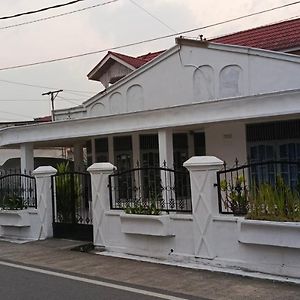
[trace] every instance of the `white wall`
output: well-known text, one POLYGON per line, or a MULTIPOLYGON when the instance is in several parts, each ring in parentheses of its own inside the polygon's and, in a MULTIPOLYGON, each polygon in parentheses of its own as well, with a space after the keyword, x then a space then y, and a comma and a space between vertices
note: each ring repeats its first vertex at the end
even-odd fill
POLYGON ((61 116, 57 119, 95 116, 102 116, 171 106, 231 97, 253 95, 270 92, 299 88, 299 82, 300 70, 299 65, 300 61, 299 57, 262 50, 250 50, 240 47, 209 44, 208 48, 185 45, 181 45, 180 49, 175 47, 163 54, 154 61, 147 64, 134 72, 102 93, 83 104, 82 115, 75 112, 70 114, 66 112, 64 117, 63 111, 58 112, 61 116))
POLYGON ((216 171, 222 167, 222 161, 215 157, 207 156, 205 157, 193 157, 184 164, 190 172, 191 178, 191 183, 193 211, 191 215, 181 214, 170 215, 169 222, 160 224, 157 219, 152 223, 153 219, 161 216, 141 216, 124 214, 123 212, 110 210, 107 190, 108 176, 114 168, 110 163, 94 164, 89 169, 92 175, 93 197, 93 208, 94 242, 95 246, 104 246, 106 250, 158 258, 170 258, 175 255, 177 260, 184 262, 187 258, 194 262, 214 266, 235 269, 242 269, 290 277, 300 278, 300 244, 299 240, 300 228, 300 223, 258 221, 246 220, 242 217, 236 217, 228 215, 220 215, 218 211, 218 203, 217 188, 214 184, 216 180, 216 171), (129 225, 121 219, 129 220, 129 225))
POLYGON ((211 124, 205 128, 206 150, 206 155, 214 156, 218 157, 227 163, 229 167, 233 166, 236 158, 238 159, 240 164, 243 164, 247 162, 246 132, 245 124, 241 122, 231 122, 229 123, 225 123, 211 124))

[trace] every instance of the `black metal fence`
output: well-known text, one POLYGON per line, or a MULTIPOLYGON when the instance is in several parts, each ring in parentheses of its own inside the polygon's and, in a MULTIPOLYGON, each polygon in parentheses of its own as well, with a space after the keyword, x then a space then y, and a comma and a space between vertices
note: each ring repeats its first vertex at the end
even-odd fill
POLYGON ((217 173, 218 198, 219 204, 219 212, 223 214, 227 214, 244 215, 249 214, 254 218, 267 218, 272 215, 277 217, 281 216, 284 220, 289 219, 295 219, 297 213, 300 217, 300 162, 282 161, 271 161, 247 164, 240 166, 236 160, 236 166, 227 170, 226 164, 224 164, 224 169, 217 173))
POLYGON ((92 199, 91 190, 91 179, 89 173, 73 172, 69 172, 65 173, 59 173, 52 176, 52 188, 53 210, 53 219, 54 223, 84 224, 92 224, 92 210, 91 203, 92 199))
POLYGON ((179 171, 162 167, 141 167, 133 169, 115 173, 109 176, 109 185, 110 205, 111 209, 129 209, 134 210, 138 213, 153 214, 159 213, 161 211, 188 212, 189 214, 192 210, 190 183, 190 179, 188 171, 181 170, 179 171))
POLYGON ((1 175, 0 180, 0 208, 5 209, 14 210, 25 209, 29 207, 37 208, 36 183, 35 178, 29 175, 23 174, 9 174, 3 173, 7 175, 1 175))

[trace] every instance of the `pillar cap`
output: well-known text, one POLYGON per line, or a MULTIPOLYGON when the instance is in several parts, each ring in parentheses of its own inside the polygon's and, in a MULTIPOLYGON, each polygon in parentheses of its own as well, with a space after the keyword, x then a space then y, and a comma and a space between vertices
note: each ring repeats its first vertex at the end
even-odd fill
POLYGON ((117 168, 114 165, 108 162, 103 162, 105 163, 95 163, 89 167, 88 167, 87 171, 91 173, 103 173, 112 172, 117 168))
POLYGON ((184 162, 183 166, 187 168, 188 169, 221 169, 224 163, 223 161, 218 158, 214 156, 193 156, 185 162, 184 162))
POLYGON ((39 177, 55 175, 57 172, 57 171, 54 167, 50 166, 41 166, 37 168, 31 173, 35 176, 39 177))

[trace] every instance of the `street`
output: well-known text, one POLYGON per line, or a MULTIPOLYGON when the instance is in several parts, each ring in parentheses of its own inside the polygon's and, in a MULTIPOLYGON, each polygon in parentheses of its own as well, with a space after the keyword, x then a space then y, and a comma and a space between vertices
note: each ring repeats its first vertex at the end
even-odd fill
POLYGON ((20 266, 3 262, 0 262, 0 298, 3 300, 15 300, 20 299, 24 300, 45 299, 49 300, 64 299, 70 299, 74 300, 79 299, 116 299, 129 300, 142 299, 146 300, 155 299, 165 299, 174 300, 185 299, 177 297, 125 286, 120 284, 105 282, 67 274, 54 272, 36 268, 20 266))

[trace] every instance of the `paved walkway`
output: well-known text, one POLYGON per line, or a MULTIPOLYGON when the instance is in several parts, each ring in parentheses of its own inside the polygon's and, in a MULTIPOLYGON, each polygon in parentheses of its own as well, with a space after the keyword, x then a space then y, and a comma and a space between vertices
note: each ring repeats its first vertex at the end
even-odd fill
POLYGON ((188 298, 198 297, 210 299, 286 299, 300 299, 300 285, 274 282, 267 280, 254 279, 220 273, 155 264, 80 252, 70 251, 70 248, 77 246, 80 242, 64 240, 49 239, 45 241, 41 241, 22 244, 16 244, 0 241, 0 260, 40 267, 58 271, 69 272, 84 276, 96 278, 103 280, 116 281, 126 284, 140 286, 151 289, 155 288, 161 290, 183 294, 188 298))

